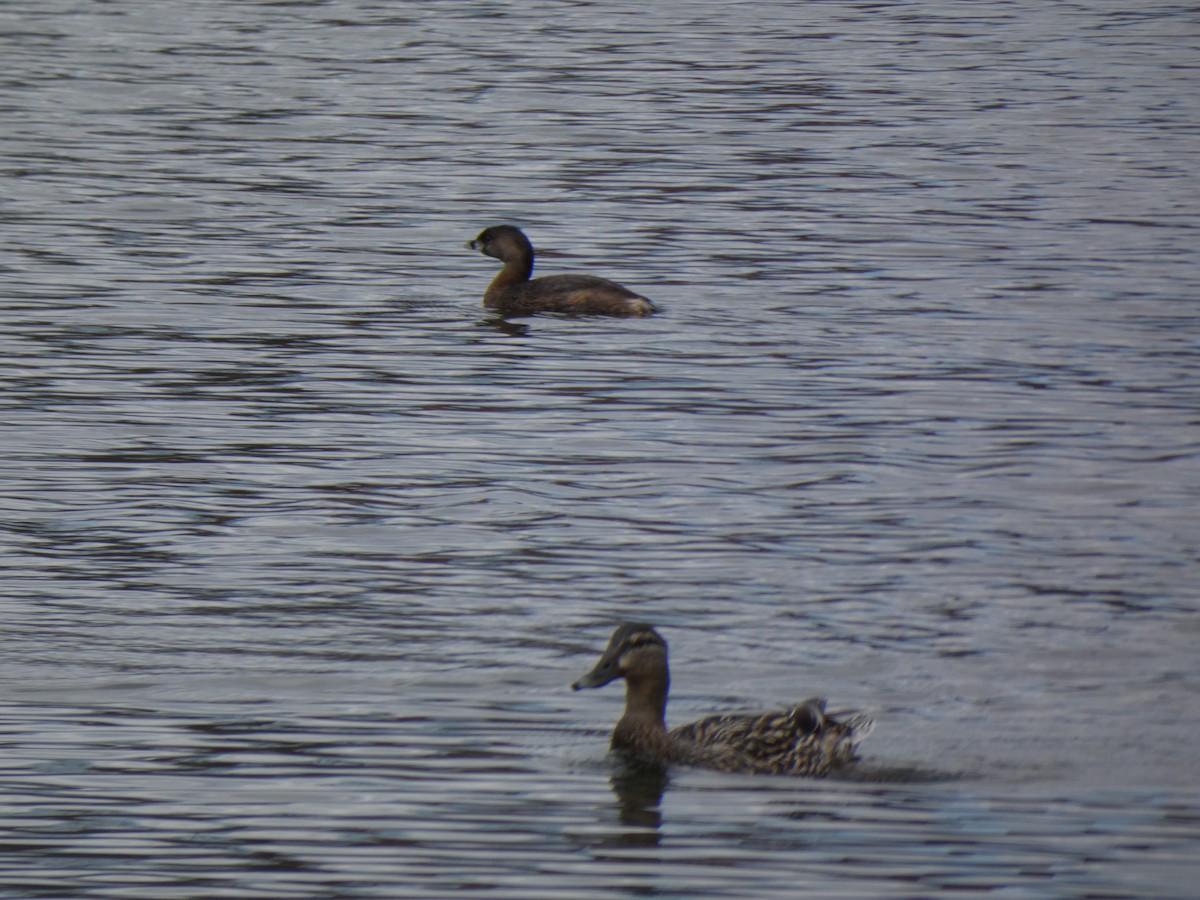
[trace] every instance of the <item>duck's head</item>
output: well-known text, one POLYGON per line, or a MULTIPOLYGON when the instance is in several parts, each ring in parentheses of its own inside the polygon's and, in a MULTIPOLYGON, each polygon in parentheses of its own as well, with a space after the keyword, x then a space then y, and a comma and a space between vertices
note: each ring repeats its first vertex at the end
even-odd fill
POLYGON ((576 691, 586 688, 599 688, 620 677, 636 682, 646 676, 666 677, 667 667, 667 648, 665 642, 652 626, 642 623, 624 623, 616 629, 601 657, 592 670, 574 683, 571 687, 576 691))
POLYGON ((488 227, 479 233, 477 237, 465 245, 467 249, 475 250, 485 255, 504 261, 513 258, 533 258, 533 248, 526 236, 517 227, 505 224, 488 227))

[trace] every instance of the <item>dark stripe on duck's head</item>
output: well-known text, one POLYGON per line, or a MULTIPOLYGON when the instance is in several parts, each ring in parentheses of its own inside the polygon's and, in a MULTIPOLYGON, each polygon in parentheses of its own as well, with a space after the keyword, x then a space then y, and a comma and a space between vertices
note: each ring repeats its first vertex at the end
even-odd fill
POLYGON ((610 640, 606 653, 614 651, 618 648, 627 649, 655 645, 665 647, 665 642, 651 625, 643 623, 622 623, 614 632, 610 640))

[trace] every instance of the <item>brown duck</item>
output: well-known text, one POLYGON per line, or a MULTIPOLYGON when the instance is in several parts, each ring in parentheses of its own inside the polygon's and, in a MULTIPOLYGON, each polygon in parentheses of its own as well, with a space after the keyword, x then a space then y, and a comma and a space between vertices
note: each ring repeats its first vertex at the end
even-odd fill
POLYGON ((580 315, 647 316, 657 309, 649 300, 607 279, 589 275, 555 275, 531 279, 534 263, 534 250, 529 240, 518 228, 510 225, 497 225, 485 229, 465 246, 505 263, 486 290, 483 302, 485 307, 495 310, 503 316, 525 316, 540 312, 554 312, 580 315))
POLYGON ((817 776, 847 768, 855 759, 856 743, 871 731, 871 719, 858 715, 839 722, 825 713, 825 700, 813 698, 789 709, 756 714, 714 715, 668 731, 664 719, 669 683, 666 643, 654 628, 648 624, 628 623, 618 626, 599 661, 591 671, 572 685, 574 690, 601 687, 620 677, 626 681, 626 707, 611 736, 612 749, 645 764, 679 763, 740 772, 817 776))

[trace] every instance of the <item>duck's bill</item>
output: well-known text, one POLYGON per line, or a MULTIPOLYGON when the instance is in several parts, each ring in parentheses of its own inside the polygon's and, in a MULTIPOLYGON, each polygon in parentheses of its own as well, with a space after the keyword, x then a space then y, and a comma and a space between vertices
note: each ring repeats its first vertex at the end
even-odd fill
POLYGON ((620 676, 619 667, 612 661, 602 659, 591 671, 572 684, 572 689, 576 691, 587 688, 597 688, 605 686, 620 676))

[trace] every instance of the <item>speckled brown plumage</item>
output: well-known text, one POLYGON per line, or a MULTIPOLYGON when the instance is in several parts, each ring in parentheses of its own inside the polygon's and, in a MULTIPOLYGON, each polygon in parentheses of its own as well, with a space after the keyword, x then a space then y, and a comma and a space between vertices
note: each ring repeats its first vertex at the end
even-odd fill
POLYGON ((534 251, 530 242, 520 230, 510 225, 498 225, 485 229, 465 246, 504 262, 504 266, 485 291, 483 304, 505 316, 524 316, 542 312, 554 312, 580 315, 647 316, 657 309, 649 300, 608 279, 587 275, 556 275, 531 279, 534 262, 534 251))
POLYGON ((652 626, 628 622, 618 627, 596 666, 572 686, 576 689, 601 687, 620 677, 626 681, 626 707, 612 734, 611 748, 639 761, 654 764, 681 763, 738 772, 817 776, 848 767, 855 759, 856 743, 868 734, 873 723, 861 715, 840 722, 825 713, 825 700, 812 698, 792 708, 763 713, 715 715, 667 731, 664 717, 669 684, 666 643, 652 626))

